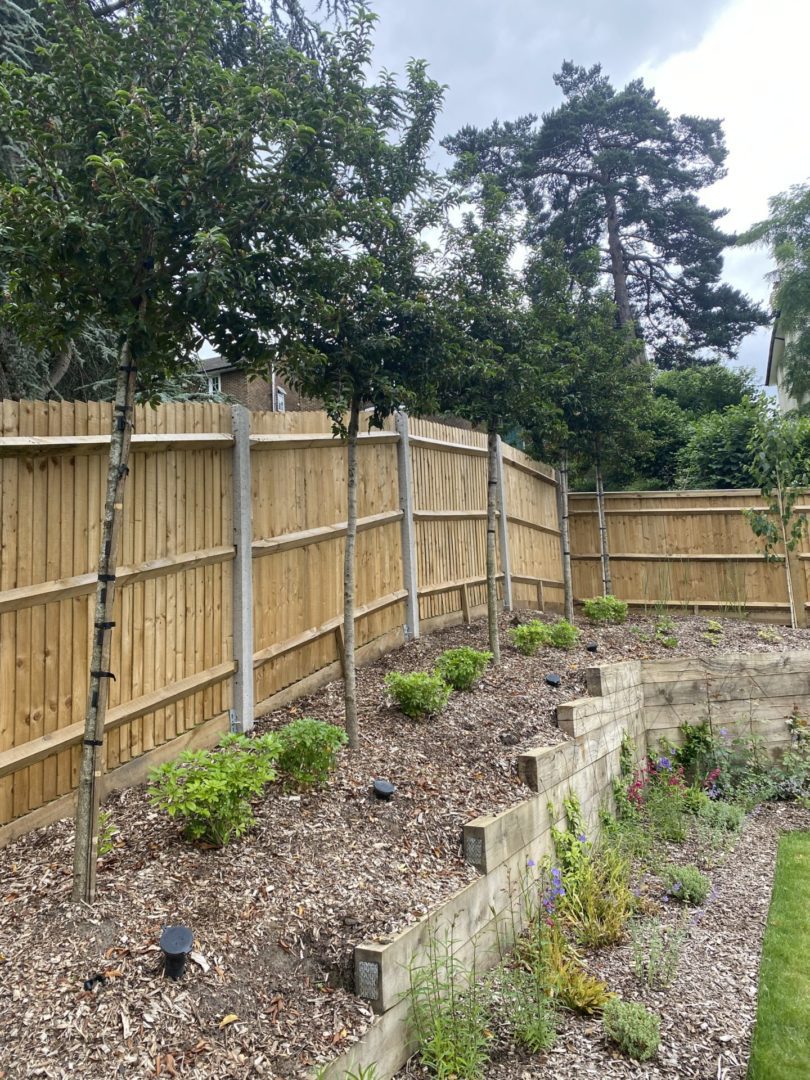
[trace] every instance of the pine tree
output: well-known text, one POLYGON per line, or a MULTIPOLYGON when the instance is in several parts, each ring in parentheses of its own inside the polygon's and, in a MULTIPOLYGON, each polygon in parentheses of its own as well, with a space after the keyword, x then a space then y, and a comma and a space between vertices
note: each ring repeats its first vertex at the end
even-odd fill
POLYGON ((462 182, 474 184, 492 173, 527 211, 527 237, 534 241, 547 238, 561 240, 573 265, 597 246, 601 254, 601 270, 611 279, 620 327, 632 327, 660 368, 734 353, 742 337, 765 321, 765 314, 738 291, 720 281, 723 249, 735 240, 718 227, 724 212, 711 210, 699 202, 699 191, 722 177, 727 153, 720 121, 685 115, 674 117, 656 101, 654 91, 637 78, 617 92, 597 64, 588 70, 567 61, 554 79, 565 101, 538 121, 531 114, 513 122, 495 123, 483 131, 467 127, 443 143, 458 159, 453 174, 462 182))

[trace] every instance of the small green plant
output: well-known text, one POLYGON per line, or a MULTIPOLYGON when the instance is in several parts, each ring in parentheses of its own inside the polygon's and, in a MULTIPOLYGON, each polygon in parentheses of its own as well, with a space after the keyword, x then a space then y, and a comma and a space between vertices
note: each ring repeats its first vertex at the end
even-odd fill
POLYGON ((669 864, 663 867, 660 874, 664 887, 666 895, 670 898, 692 906, 700 906, 705 902, 709 894, 711 887, 710 879, 692 864, 680 865, 669 864))
POLYGON ((511 629, 508 634, 510 641, 517 650, 524 655, 529 656, 535 655, 543 645, 550 645, 550 629, 549 625, 539 620, 532 620, 511 629))
POLYGON ((431 1072, 442 1080, 479 1080, 488 1057, 488 1031, 490 1020, 490 1003, 487 991, 476 979, 475 969, 466 968, 455 958, 453 938, 438 939, 435 935, 429 940, 426 963, 409 968, 410 1019, 417 1039, 421 1058, 431 1072))
POLYGON ((441 713, 450 698, 451 690, 439 675, 418 672, 409 674, 391 672, 385 678, 385 685, 392 698, 405 715, 414 719, 423 719, 441 713))
POLYGON ((550 627, 549 641, 553 647, 566 650, 571 648, 578 642, 580 635, 580 631, 568 621, 564 619, 560 619, 550 627))
POLYGON ((666 783, 651 783, 648 788, 645 797, 645 805, 651 830, 654 836, 660 840, 681 844, 685 843, 689 834, 689 823, 686 816, 686 806, 683 786, 666 783))
MULTIPOLYGON (((376 1062, 366 1066, 358 1066, 357 1069, 350 1070, 345 1073, 343 1080, 378 1080, 378 1075, 376 1062)), ((315 1080, 323 1080, 327 1076, 329 1065, 316 1066, 315 1080)))
POLYGON ((746 815, 745 810, 742 806, 720 800, 712 800, 707 798, 706 804, 702 806, 698 812, 699 818, 711 826, 733 834, 739 833, 745 820, 746 815))
POLYGON ((628 613, 628 603, 611 595, 599 596, 590 599, 586 599, 583 603, 584 613, 591 621, 599 623, 621 624, 626 621, 628 613))
POLYGON ((492 652, 479 651, 467 646, 447 650, 439 656, 435 668, 435 673, 448 685, 454 690, 462 692, 471 690, 474 685, 483 674, 492 659, 492 652))
POLYGON ((605 1004, 603 1012, 603 1025, 606 1036, 617 1045, 626 1056, 639 1061, 648 1061, 656 1055, 660 1044, 660 1017, 637 1003, 623 1001, 614 997, 605 1004))
POLYGON ((707 641, 711 646, 716 647, 720 644, 724 636, 724 629, 721 623, 716 620, 708 619, 706 625, 706 631, 701 634, 701 638, 707 641))
POLYGON ((779 632, 771 627, 764 627, 758 631, 757 637, 764 642, 771 644, 776 644, 781 643, 783 639, 779 632))
POLYGON ((112 852, 115 847, 115 838, 120 832, 112 820, 110 813, 104 810, 100 810, 98 820, 98 856, 103 857, 112 852))
POLYGON ((630 936, 633 955, 633 970, 636 978, 652 987, 664 987, 669 985, 674 978, 682 949, 687 936, 685 930, 681 928, 664 927, 658 919, 643 920, 630 923, 630 936))
POLYGON ((678 639, 673 633, 675 626, 674 620, 668 615, 659 615, 656 619, 655 626, 654 639, 656 643, 665 648, 675 648, 678 644, 678 639))
MULTIPOLYGON (((605 844, 595 854, 586 838, 580 805, 576 796, 570 795, 564 801, 568 828, 564 831, 552 826, 552 838, 561 871, 562 890, 558 905, 559 914, 571 927, 578 941, 584 946, 594 948, 614 943, 622 937, 626 923, 633 911, 634 901, 630 888, 630 864, 615 847, 605 844)), ((551 806, 548 814, 554 821, 554 812, 551 806)))
POLYGON ((162 764, 151 771, 149 795, 153 805, 182 820, 186 837, 191 841, 204 842, 219 847, 244 834, 254 821, 250 800, 256 797, 276 775, 274 766, 279 750, 278 737, 272 733, 255 739, 233 734, 224 736, 217 750, 186 751, 173 761, 162 764))
POLYGON ((277 731, 279 749, 277 761, 279 769, 300 787, 316 786, 324 783, 337 764, 338 750, 347 743, 347 734, 342 728, 311 718, 304 717, 294 720, 277 731))
POLYGON ((556 1013, 549 991, 548 980, 534 970, 519 967, 503 969, 498 980, 498 989, 505 1019, 513 1028, 517 1042, 532 1053, 537 1053, 551 1048, 556 1040, 556 1013))
POLYGON ((576 958, 562 948, 555 948, 551 953, 555 999, 561 1006, 581 1015, 591 1015, 601 1010, 612 997, 606 984, 585 970, 576 958))

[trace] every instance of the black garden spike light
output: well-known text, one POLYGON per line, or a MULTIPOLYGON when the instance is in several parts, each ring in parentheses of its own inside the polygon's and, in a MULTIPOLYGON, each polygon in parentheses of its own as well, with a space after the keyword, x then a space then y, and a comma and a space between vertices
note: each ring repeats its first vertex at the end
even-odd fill
POLYGON ((390 801, 396 791, 396 786, 387 780, 383 779, 375 779, 373 783, 373 789, 375 797, 384 801, 390 801))
POLYGON ((586 649, 591 653, 596 653, 598 649, 598 645, 595 641, 591 641, 586 644, 586 649))
POLYGON ((182 925, 164 928, 159 943, 164 955, 164 973, 166 977, 176 980, 181 977, 185 969, 187 957, 191 952, 193 944, 193 932, 188 928, 182 925))
POLYGON ((561 675, 554 673, 550 673, 545 676, 545 681, 549 686, 554 687, 559 687, 561 682, 561 675))

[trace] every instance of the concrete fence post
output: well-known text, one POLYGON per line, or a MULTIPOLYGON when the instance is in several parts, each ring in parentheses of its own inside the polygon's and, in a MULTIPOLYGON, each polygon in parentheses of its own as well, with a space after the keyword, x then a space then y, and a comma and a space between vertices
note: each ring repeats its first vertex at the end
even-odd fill
POLYGON ((396 412, 395 417, 395 428, 399 436, 397 448, 400 508, 402 512, 401 527, 401 539, 403 570, 403 586, 407 591, 405 636, 406 640, 418 639, 420 635, 420 625, 414 515, 413 481, 408 416, 403 412, 396 412))
POLYGON ((503 575, 503 605, 505 610, 511 611, 513 607, 511 568, 509 542, 509 528, 508 523, 504 474, 503 445, 500 435, 497 439, 497 492, 499 519, 499 541, 501 561, 501 568, 503 575))
POLYGON ((237 669, 233 678, 233 701, 231 713, 231 730, 243 732, 250 730, 254 725, 253 634, 252 520, 250 442, 250 413, 243 405, 233 405, 232 410, 232 428, 234 437, 233 460, 233 533, 235 556, 233 568, 233 646, 237 669))

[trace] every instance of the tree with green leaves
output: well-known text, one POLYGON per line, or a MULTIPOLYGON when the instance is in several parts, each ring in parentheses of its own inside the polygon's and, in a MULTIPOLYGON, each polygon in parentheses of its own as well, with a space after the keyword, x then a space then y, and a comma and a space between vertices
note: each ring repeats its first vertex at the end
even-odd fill
POLYGON ((96 598, 90 680, 78 797, 74 879, 75 899, 93 900, 97 843, 98 757, 104 734, 116 561, 136 386, 148 397, 158 394, 165 380, 178 374, 206 336, 224 357, 256 356, 264 347, 249 301, 261 291, 265 326, 274 305, 280 319, 289 277, 307 243, 330 225, 331 157, 344 138, 345 124, 336 117, 330 85, 313 77, 313 64, 281 42, 275 30, 256 22, 245 29, 246 52, 239 66, 229 66, 219 57, 219 43, 242 18, 226 0, 147 0, 131 3, 113 19, 98 19, 85 4, 55 0, 48 7, 47 39, 35 71, 5 63, 0 74, 0 129, 12 134, 19 160, 14 175, 0 181, 0 263, 5 268, 0 322, 36 348, 62 348, 92 323, 114 331, 118 344, 117 375, 96 598))
POLYGON ((769 200, 770 216, 754 226, 738 240, 739 244, 767 244, 776 263, 775 282, 772 303, 778 315, 780 329, 785 339, 784 367, 786 384, 790 394, 797 402, 804 403, 810 398, 810 182, 793 187, 769 200))
POLYGON ((426 275, 428 250, 419 238, 423 228, 437 217, 436 179, 427 162, 443 91, 419 61, 410 61, 402 88, 386 73, 377 84, 361 85, 370 60, 373 15, 362 11, 340 35, 342 55, 351 58, 355 81, 340 106, 355 113, 355 140, 346 139, 344 157, 332 160, 335 170, 329 183, 337 201, 332 219, 334 231, 311 245, 288 296, 284 330, 271 345, 272 364, 305 396, 321 400, 347 450, 347 531, 344 552, 344 624, 343 628, 345 719, 350 748, 358 746, 355 661, 356 554, 358 467, 358 437, 362 421, 378 428, 397 409, 417 409, 430 398, 432 351, 435 330, 426 275))
MULTIPOLYGON (((574 267, 566 260, 561 243, 547 241, 529 261, 527 274, 534 318, 554 328, 553 361, 554 378, 546 384, 557 409, 556 419, 543 432, 534 425, 531 438, 536 450, 556 452, 561 460, 561 519, 567 532, 568 469, 570 457, 575 458, 579 469, 592 468, 596 484, 603 594, 612 592, 607 521, 605 510, 603 471, 605 464, 624 456, 632 445, 636 423, 650 397, 650 375, 646 366, 632 363, 639 348, 631 333, 616 325, 616 309, 611 296, 598 286, 598 252, 574 267)), ((573 598, 569 581, 566 590, 566 609, 573 613, 573 598)), ((570 547, 565 536, 562 549, 570 547)))
POLYGON ((721 412, 706 413, 692 424, 690 437, 678 452, 676 460, 676 483, 680 489, 724 489, 759 487, 753 466, 753 457, 750 446, 753 437, 767 411, 765 399, 760 395, 745 398, 740 404, 730 406, 721 412))
POLYGON ((571 262, 586 257, 595 246, 601 252, 601 269, 611 282, 620 326, 633 328, 659 367, 681 366, 701 358, 733 355, 742 337, 765 321, 765 314, 741 293, 721 281, 723 248, 734 240, 717 226, 724 212, 710 210, 699 201, 700 191, 722 177, 727 152, 720 122, 686 115, 672 117, 640 78, 617 91, 598 65, 587 69, 566 61, 554 79, 564 96, 563 104, 544 115, 539 125, 531 115, 482 130, 466 127, 443 143, 456 158, 455 176, 465 182, 492 176, 527 210, 527 236, 531 242, 550 237, 561 241, 571 262))
POLYGON ((795 574, 804 575, 804 569, 798 565, 794 554, 803 537, 808 534, 808 520, 805 514, 796 511, 797 500, 810 481, 810 419, 783 416, 773 406, 762 409, 750 441, 751 471, 767 505, 763 510, 749 510, 745 513, 754 534, 761 542, 766 561, 784 563, 792 626, 805 625, 804 590, 797 597, 793 578, 795 574))
POLYGON ((506 210, 503 192, 494 184, 484 191, 474 210, 466 212, 458 226, 447 225, 445 236, 445 264, 441 280, 442 304, 448 330, 441 364, 439 394, 442 408, 486 430, 488 451, 486 568, 489 645, 495 665, 500 662, 498 622, 496 542, 497 525, 498 440, 507 430, 525 426, 527 416, 542 413, 541 385, 548 348, 548 326, 537 321, 531 327, 523 277, 513 266, 518 237, 517 226, 506 210))

